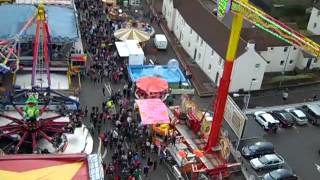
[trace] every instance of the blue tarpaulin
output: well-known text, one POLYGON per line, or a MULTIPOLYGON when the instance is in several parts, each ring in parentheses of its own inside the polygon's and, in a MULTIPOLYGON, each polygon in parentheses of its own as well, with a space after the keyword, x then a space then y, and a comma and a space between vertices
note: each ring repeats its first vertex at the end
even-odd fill
MULTIPOLYGON (((73 9, 65 7, 50 5, 46 5, 45 7, 48 20, 49 31, 51 38, 51 42, 58 43, 75 42, 79 37, 77 28, 76 19, 75 13, 73 9)), ((0 5, 0 39, 10 39, 15 37, 19 32, 22 28, 25 23, 31 18, 36 11, 36 7, 34 5, 30 5, 20 4, 22 5, 15 4, 11 5, 0 5)), ((20 40, 22 41, 30 41, 34 39, 35 35, 36 24, 34 23, 26 32, 21 35, 20 40)))

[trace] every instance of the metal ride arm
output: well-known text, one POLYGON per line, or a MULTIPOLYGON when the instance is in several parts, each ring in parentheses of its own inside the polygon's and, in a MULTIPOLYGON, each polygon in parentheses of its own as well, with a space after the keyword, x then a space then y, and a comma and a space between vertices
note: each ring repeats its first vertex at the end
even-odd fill
POLYGON ((227 98, 230 82, 231 74, 240 36, 240 34, 244 18, 251 22, 258 27, 290 44, 294 45, 315 56, 320 58, 320 45, 309 39, 298 32, 287 26, 283 23, 279 21, 248 3, 248 0, 226 0, 222 1, 219 1, 219 9, 221 6, 221 9, 225 8, 225 4, 232 2, 231 9, 235 15, 233 19, 226 60, 224 67, 223 75, 218 89, 217 96, 214 103, 214 117, 210 133, 207 144, 205 148, 206 151, 211 151, 213 146, 214 147, 218 145, 220 132, 227 98))
POLYGON ((32 67, 32 78, 31 85, 35 87, 35 80, 38 69, 41 76, 42 75, 44 67, 43 66, 43 60, 44 60, 47 77, 48 83, 48 87, 52 86, 51 85, 50 70, 49 64, 50 60, 49 59, 48 42, 49 37, 48 26, 47 21, 45 15, 45 8, 43 4, 39 4, 37 11, 37 21, 36 26, 37 24, 36 30, 36 34, 34 44, 33 62, 32 67))
POLYGON ((2 41, 0 42, 0 46, 4 46, 1 49, 0 54, 1 58, 3 58, 3 59, 0 65, 3 67, 8 67, 6 66, 8 62, 10 57, 13 56, 16 58, 16 68, 14 72, 16 72, 19 68, 19 56, 15 54, 16 48, 18 47, 16 47, 22 34, 26 32, 26 31, 33 23, 35 19, 35 15, 33 15, 24 25, 17 35, 11 40, 2 41), (3 50, 7 50, 8 53, 5 56, 2 52, 1 54, 1 51, 5 51, 3 50))
POLYGON ((252 23, 256 26, 273 35, 288 43, 296 46, 308 52, 316 57, 320 57, 320 45, 296 31, 286 25, 280 21, 274 18, 255 7, 249 3, 242 0, 233 0, 231 8, 232 12, 236 14, 243 14, 244 18, 252 23))

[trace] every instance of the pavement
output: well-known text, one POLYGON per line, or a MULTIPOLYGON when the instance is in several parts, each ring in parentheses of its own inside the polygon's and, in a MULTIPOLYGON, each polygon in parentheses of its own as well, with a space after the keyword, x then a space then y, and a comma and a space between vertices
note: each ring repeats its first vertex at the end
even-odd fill
MULTIPOLYGON (((303 102, 309 102, 313 101, 313 98, 316 94, 319 100, 320 96, 320 84, 315 84, 311 85, 307 85, 288 88, 288 98, 285 100, 283 100, 283 93, 285 89, 283 88, 278 88, 270 90, 265 90, 250 92, 251 96, 249 103, 249 109, 251 109, 263 107, 275 106, 300 103, 303 102)), ((241 97, 235 97, 233 98, 238 105, 241 109, 244 105, 243 98, 243 96, 239 96, 241 97)), ((248 94, 248 92, 244 93, 241 93, 241 95, 248 94)))

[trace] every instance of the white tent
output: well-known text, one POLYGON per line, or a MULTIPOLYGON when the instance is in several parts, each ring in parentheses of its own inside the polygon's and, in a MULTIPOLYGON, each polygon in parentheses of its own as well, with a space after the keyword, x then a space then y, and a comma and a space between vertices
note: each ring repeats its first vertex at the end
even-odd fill
POLYGON ((115 42, 117 50, 120 57, 128 57, 129 61, 129 65, 143 65, 144 59, 145 58, 143 50, 137 40, 127 40, 123 42, 115 42))

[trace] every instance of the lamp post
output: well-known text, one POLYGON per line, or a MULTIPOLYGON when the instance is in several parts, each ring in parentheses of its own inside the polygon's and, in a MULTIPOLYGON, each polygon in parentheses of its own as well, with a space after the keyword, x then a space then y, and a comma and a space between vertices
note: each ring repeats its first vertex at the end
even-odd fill
POLYGON ((243 96, 244 98, 244 105, 242 111, 245 112, 248 108, 251 96, 251 90, 253 82, 257 79, 252 79, 250 83, 249 89, 247 94, 241 94, 235 93, 234 92, 233 97, 239 97, 243 96))
POLYGON ((284 68, 283 68, 281 73, 282 75, 282 77, 280 81, 279 86, 280 88, 282 85, 282 83, 284 79, 285 71, 286 73, 287 63, 290 55, 291 49, 290 45, 288 48, 288 53, 285 61, 284 68))

